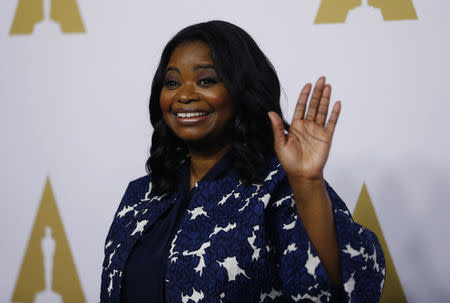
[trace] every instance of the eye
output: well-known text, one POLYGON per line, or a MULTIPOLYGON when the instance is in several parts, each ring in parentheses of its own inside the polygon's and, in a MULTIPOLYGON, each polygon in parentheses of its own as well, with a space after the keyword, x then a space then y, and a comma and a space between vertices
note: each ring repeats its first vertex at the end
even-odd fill
POLYGON ((205 87, 211 86, 217 83, 217 80, 213 78, 204 78, 200 80, 199 83, 200 86, 207 86, 205 87))
POLYGON ((166 81, 165 79, 164 86, 167 87, 169 89, 173 89, 177 87, 179 85, 177 81, 169 79, 167 79, 166 81))

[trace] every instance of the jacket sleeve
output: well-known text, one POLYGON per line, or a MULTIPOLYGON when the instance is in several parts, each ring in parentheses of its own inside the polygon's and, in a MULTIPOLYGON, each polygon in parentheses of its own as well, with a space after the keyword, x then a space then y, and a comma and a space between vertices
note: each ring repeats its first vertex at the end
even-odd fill
POLYGON ((268 205, 269 214, 268 227, 273 242, 275 259, 279 268, 279 276, 282 284, 284 296, 291 302, 296 302, 306 299, 316 302, 378 302, 383 285, 385 273, 385 265, 384 256, 375 234, 353 221, 350 213, 345 204, 330 186, 326 183, 328 194, 332 203, 339 248, 343 286, 332 286, 314 248, 298 215, 290 186, 285 174, 281 174, 279 181, 268 205))
POLYGON ((104 252, 104 260, 102 266, 101 284, 100 299, 101 303, 111 302, 115 301, 111 298, 117 297, 116 293, 118 290, 115 281, 115 276, 120 274, 115 268, 115 263, 117 262, 118 252, 120 245, 120 240, 114 235, 118 234, 121 227, 117 222, 117 218, 120 210, 126 209, 125 207, 136 195, 133 189, 132 182, 130 182, 120 203, 116 212, 105 241, 104 252))

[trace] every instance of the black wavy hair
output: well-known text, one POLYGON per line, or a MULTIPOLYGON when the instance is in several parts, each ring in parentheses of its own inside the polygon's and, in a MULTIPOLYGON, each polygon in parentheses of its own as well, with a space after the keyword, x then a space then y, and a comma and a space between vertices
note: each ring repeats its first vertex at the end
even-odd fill
MULTIPOLYGON (((188 151, 185 145, 172 131, 165 123, 160 107, 160 94, 164 84, 166 68, 172 53, 176 47, 189 42, 204 42, 209 46, 212 60, 218 75, 225 85, 235 105, 235 114, 229 126, 232 140, 230 151, 233 165, 243 182, 247 184, 263 182, 266 165, 266 157, 274 154, 272 129, 267 113, 272 110, 282 117, 280 102, 280 84, 274 68, 270 62, 247 32, 237 26, 227 22, 214 20, 189 26, 177 33, 167 44, 162 53, 159 65, 153 79, 149 105, 150 119, 154 129, 150 151, 150 155, 146 163, 146 170, 152 174, 152 190, 157 194, 169 193, 175 190, 176 182, 176 169, 187 156, 188 151)), ((286 131, 290 125, 282 118, 286 131)))

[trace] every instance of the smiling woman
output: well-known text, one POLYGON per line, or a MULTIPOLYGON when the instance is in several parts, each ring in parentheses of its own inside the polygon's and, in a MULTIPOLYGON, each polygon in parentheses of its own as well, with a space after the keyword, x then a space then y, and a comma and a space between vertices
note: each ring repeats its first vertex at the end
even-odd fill
MULTIPOLYGON (((173 191, 176 181, 176 173, 178 164, 185 159, 188 153, 191 157, 207 154, 207 159, 211 159, 210 166, 221 158, 228 149, 233 159, 233 165, 245 183, 262 182, 266 168, 266 157, 274 154, 273 137, 266 135, 271 133, 271 126, 266 112, 273 111, 282 117, 279 101, 280 95, 280 84, 274 68, 252 38, 242 29, 229 23, 220 21, 213 21, 207 23, 190 26, 182 30, 169 41, 163 51, 160 62, 153 80, 149 106, 151 122, 154 128, 150 157, 147 162, 147 169, 155 178, 152 185, 155 193, 161 194, 173 191), (200 106, 213 110, 206 99, 212 99, 211 95, 227 94, 231 102, 216 105, 221 113, 223 106, 233 106, 232 117, 227 125, 222 126, 225 131, 220 134, 215 133, 220 129, 211 129, 212 133, 203 140, 195 140, 183 141, 171 126, 167 116, 163 117, 165 96, 192 93, 194 98, 204 95, 203 102, 191 102, 188 106, 200 106), (174 59, 179 64, 199 65, 182 72, 179 66, 174 66, 174 59), (182 76, 193 78, 186 83, 180 82, 182 76), (197 149, 200 153, 193 153, 193 149, 197 149), (173 94, 165 94, 173 89, 173 94), (215 142, 210 141, 216 137, 215 142)), ((199 127, 183 128, 189 133, 199 127)), ((289 123, 284 122, 286 129, 289 123)), ((227 99, 222 95, 223 101, 227 99)), ((213 121, 217 118, 207 120, 213 121)))
POLYGON ((149 174, 130 183, 119 207, 106 240, 102 279, 101 302, 299 302, 377 302, 380 295, 385 274, 383 253, 374 234, 353 221, 344 203, 322 177, 340 110, 340 102, 335 103, 327 120, 331 89, 324 77, 320 78, 313 89, 311 84, 306 84, 301 92, 291 125, 283 120, 279 102, 280 86, 275 70, 251 37, 239 27, 223 21, 211 21, 184 28, 166 45, 153 80, 149 109, 154 132, 147 167, 149 174))
POLYGON ((160 105, 164 120, 167 125, 179 139, 187 143, 203 144, 202 149, 221 143, 220 145, 230 145, 231 138, 226 136, 225 128, 230 122, 234 114, 234 105, 224 83, 218 76, 211 58, 210 50, 207 44, 200 42, 192 42, 181 45, 174 50, 169 61, 163 88, 160 95, 160 105))

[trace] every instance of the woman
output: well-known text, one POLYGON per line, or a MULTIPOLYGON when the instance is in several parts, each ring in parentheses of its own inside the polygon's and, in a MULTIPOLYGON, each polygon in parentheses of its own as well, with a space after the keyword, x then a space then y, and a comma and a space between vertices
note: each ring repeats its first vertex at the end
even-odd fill
POLYGON ((340 110, 340 102, 336 102, 327 121, 331 88, 322 76, 313 89, 309 83, 302 89, 290 127, 283 119, 279 103, 280 85, 273 67, 250 36, 240 28, 224 21, 211 21, 184 28, 166 45, 153 81, 149 109, 154 132, 147 167, 150 174, 130 183, 119 207, 107 237, 102 277, 101 302, 288 302, 292 301, 335 302, 378 302, 385 274, 383 254, 374 234, 354 222, 344 203, 323 179, 323 170, 340 110), (311 94, 308 110, 306 106, 311 94))

